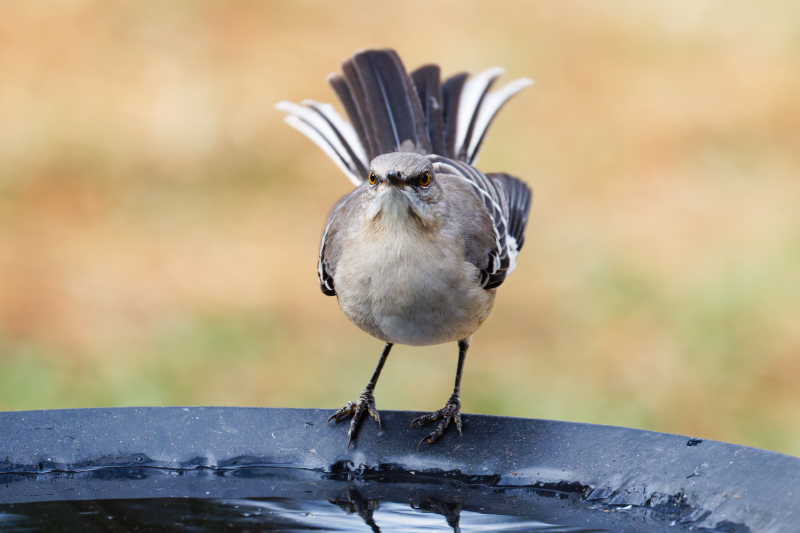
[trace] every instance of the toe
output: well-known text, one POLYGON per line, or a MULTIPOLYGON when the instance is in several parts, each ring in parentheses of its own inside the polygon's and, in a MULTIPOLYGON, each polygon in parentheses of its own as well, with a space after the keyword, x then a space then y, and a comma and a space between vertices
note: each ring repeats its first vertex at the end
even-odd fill
POLYGON ((425 441, 432 445, 438 438, 442 436, 451 422, 455 422, 456 428, 462 436, 462 422, 460 414, 460 403, 456 397, 455 401, 451 396, 445 407, 436 412, 421 416, 413 420, 410 427, 417 423, 421 426, 427 422, 441 419, 435 430, 423 439, 418 446, 418 451, 425 441))
POLYGON ((379 425, 379 429, 382 429, 381 424, 380 416, 378 411, 373 406, 369 408, 369 413, 372 417, 378 424, 379 425))
POLYGON ((332 420, 336 420, 337 422, 348 415, 353 414, 357 403, 351 401, 347 403, 344 407, 340 409, 328 418, 326 424, 332 420))
POLYGON ((417 423, 421 426, 428 422, 436 420, 443 416, 444 408, 437 411, 432 413, 431 413, 418 417, 412 421, 409 427, 413 427, 414 424, 417 423))

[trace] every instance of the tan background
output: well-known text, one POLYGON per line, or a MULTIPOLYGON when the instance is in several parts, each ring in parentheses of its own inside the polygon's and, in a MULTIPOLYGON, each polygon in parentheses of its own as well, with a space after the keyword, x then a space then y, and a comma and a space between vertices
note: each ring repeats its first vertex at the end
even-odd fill
MULTIPOLYGON (((678 1, 426 2, 2 2, 0 17, 0 409, 192 404, 339 407, 362 391, 382 344, 353 327, 318 287, 315 272, 318 241, 328 209, 350 183, 315 146, 283 123, 273 104, 282 99, 334 99, 324 77, 359 46, 395 46, 411 69, 426 61, 440 61, 446 73, 499 65, 507 69, 505 80, 527 75, 537 81, 503 110, 489 137, 478 168, 521 175, 536 191, 527 240, 517 270, 500 290, 494 313, 473 341, 462 386, 464 411, 623 425, 730 441, 800 455, 800 12, 793 2, 678 1)), ((450 393, 456 360, 455 344, 425 348, 396 347, 375 393, 381 409, 436 410, 450 393)))

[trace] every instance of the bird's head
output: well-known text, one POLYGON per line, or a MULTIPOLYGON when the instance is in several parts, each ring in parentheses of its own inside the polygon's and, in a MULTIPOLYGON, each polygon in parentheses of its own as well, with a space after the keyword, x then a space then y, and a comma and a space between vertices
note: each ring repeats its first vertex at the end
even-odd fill
POLYGON ((371 163, 367 186, 368 190, 366 197, 368 213, 372 218, 379 216, 402 220, 408 217, 415 217, 426 226, 435 223, 441 209, 439 205, 443 191, 437 180, 433 166, 427 158, 420 154, 407 152, 395 152, 377 156, 371 163))

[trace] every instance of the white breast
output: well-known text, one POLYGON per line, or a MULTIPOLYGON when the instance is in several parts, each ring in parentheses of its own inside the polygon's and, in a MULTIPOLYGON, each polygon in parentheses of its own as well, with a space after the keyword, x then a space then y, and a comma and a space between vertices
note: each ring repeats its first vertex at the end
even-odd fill
POLYGON ((343 312, 357 325, 372 335, 386 342, 414 345, 429 345, 460 340, 471 336, 489 315, 495 296, 495 290, 487 291, 480 287, 478 269, 464 260, 463 243, 448 241, 438 233, 413 231, 403 225, 397 226, 356 232, 357 237, 348 239, 334 277, 339 304, 343 312))

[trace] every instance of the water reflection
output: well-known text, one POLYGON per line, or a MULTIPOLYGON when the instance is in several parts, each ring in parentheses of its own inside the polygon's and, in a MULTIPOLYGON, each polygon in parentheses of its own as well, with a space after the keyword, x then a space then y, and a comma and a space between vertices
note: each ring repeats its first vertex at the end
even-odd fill
POLYGON ((347 500, 308 501, 283 498, 230 499, 170 498, 70 501, 44 502, 0 505, 0 530, 5 531, 79 531, 83 532, 132 531, 162 532, 173 531, 207 532, 218 531, 234 532, 281 531, 290 532, 311 531, 360 531, 409 533, 439 531, 469 532, 474 531, 564 533, 583 533, 608 531, 603 529, 585 529, 553 525, 522 517, 462 511, 460 503, 431 500, 406 503, 386 502, 364 498, 351 489, 347 500))
POLYGON ((365 524, 371 528, 374 533, 380 532, 380 528, 377 525, 373 517, 374 511, 380 509, 380 501, 376 499, 371 500, 363 498, 354 489, 348 489, 348 500, 332 499, 328 499, 328 501, 343 510, 349 515, 355 514, 362 518, 365 524))

